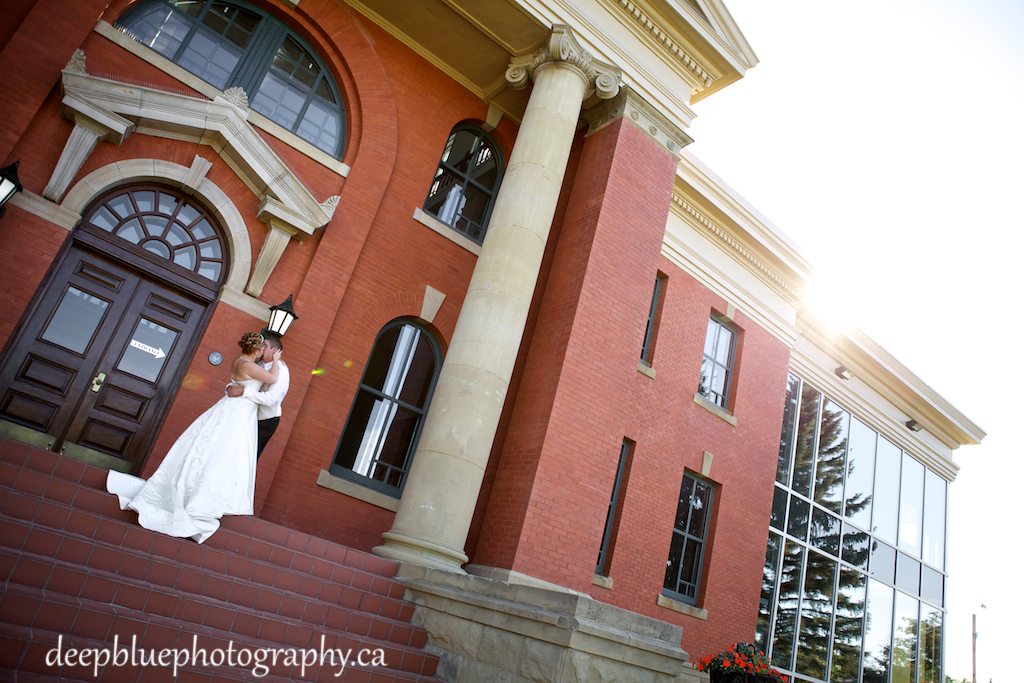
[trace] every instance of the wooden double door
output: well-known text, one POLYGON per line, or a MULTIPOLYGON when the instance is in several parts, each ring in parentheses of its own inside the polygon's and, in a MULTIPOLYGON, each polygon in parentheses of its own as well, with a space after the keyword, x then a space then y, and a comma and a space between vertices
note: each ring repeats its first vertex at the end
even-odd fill
POLYGON ((156 277, 141 263, 118 259, 104 252, 101 241, 93 240, 96 246, 77 240, 72 243, 35 302, 34 309, 7 349, 0 372, 0 434, 113 469, 137 473, 155 436, 207 320, 210 303, 156 277))

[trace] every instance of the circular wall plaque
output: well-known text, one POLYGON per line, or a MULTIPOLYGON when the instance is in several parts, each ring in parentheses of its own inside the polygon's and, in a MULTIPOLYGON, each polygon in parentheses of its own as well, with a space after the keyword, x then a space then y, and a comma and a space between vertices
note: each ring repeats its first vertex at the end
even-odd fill
POLYGON ((214 352, 209 355, 209 360, 210 364, 216 366, 222 363, 223 359, 220 353, 214 352))

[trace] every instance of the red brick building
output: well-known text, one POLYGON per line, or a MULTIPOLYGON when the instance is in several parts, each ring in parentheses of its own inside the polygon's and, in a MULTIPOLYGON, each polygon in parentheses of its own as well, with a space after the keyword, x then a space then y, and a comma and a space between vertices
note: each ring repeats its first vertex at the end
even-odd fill
MULTIPOLYGON (((0 328, 0 431, 6 442, 148 477, 186 425, 221 397, 237 338, 266 324, 270 306, 292 296, 299 317, 283 340, 292 377, 281 424, 257 468, 256 518, 314 549, 333 544, 399 561, 441 679, 462 681, 503 670, 524 680, 591 680, 579 671, 627 665, 630 655, 506 627, 499 661, 460 645, 440 613, 477 628, 485 617, 442 605, 464 604, 444 591, 495 595, 538 616, 544 594, 591 597, 608 643, 630 630, 662 644, 637 646, 655 660, 637 680, 675 680, 684 661, 745 641, 783 637, 767 536, 779 497, 780 443, 794 373, 850 409, 932 474, 953 480, 952 449, 981 439, 982 431, 859 333, 831 333, 809 316, 802 297, 812 270, 785 236, 685 151, 692 104, 739 78, 758 61, 720 2, 567 4, 558 14, 542 3, 153 0, 15 0, 0 35, 0 64, 8 78, 0 164, 18 164, 22 187, 0 221, 0 248, 6 255, 0 328), (640 625, 624 626, 622 610, 642 615, 640 625), (835 375, 839 365, 852 369, 853 381, 835 375)), ((28 487, 29 455, 5 465, 12 497, 28 487)), ((38 551, 9 547, 8 564, 39 562, 38 551)), ((828 672, 806 672, 800 658, 777 667, 825 681, 828 672)), ((5 635, 29 644, 20 627, 16 619, 5 635)), ((5 600, 36 600, 29 585, 5 600)))

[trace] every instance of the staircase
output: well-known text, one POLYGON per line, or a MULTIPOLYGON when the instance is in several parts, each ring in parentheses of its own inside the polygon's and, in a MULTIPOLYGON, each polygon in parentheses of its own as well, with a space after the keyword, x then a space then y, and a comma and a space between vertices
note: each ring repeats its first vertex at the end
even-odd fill
POLYGON ((7 439, 0 441, 0 680, 148 682, 310 681, 356 683, 424 683, 434 680, 438 658, 424 651, 426 632, 410 623, 414 607, 402 599, 403 585, 393 580, 398 564, 252 517, 224 517, 222 527, 204 545, 151 532, 136 525, 134 513, 119 510, 116 496, 105 493, 105 470, 7 439), (103 651, 118 662, 94 662, 105 658, 91 653, 83 663, 67 649, 103 651), (166 667, 140 663, 167 648, 166 667), (173 660, 184 658, 177 671, 174 679, 173 660), (59 642, 63 663, 54 663, 59 642), (344 667, 337 651, 350 654, 344 667))

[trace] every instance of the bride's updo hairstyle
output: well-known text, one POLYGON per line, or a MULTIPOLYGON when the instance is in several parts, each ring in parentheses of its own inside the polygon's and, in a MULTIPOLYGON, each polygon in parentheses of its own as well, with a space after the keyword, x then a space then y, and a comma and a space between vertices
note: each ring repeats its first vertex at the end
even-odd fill
POLYGON ((252 354, 262 348, 265 341, 263 335, 258 332, 247 332, 238 343, 241 348, 243 354, 252 354))

